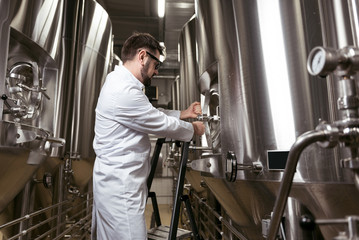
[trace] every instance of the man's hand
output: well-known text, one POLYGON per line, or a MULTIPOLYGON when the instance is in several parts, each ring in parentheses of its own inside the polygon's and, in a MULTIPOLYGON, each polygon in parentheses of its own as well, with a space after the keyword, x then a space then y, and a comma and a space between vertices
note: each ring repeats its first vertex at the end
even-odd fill
POLYGON ((205 127, 203 123, 204 122, 196 121, 194 122, 192 122, 192 123, 194 130, 194 135, 198 135, 199 136, 203 135, 205 131, 205 127))
POLYGON ((190 118, 197 118, 197 116, 202 114, 202 111, 201 106, 199 102, 194 102, 185 110, 181 111, 180 118, 182 120, 190 118))

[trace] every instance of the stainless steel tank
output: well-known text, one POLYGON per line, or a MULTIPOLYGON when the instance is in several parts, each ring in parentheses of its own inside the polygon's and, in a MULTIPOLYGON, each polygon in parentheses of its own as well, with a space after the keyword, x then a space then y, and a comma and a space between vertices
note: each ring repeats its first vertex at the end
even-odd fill
MULTIPOLYGON (((78 196, 87 191, 92 173, 92 163, 94 156, 92 148, 94 117, 94 110, 100 89, 110 66, 110 56, 112 40, 111 23, 107 14, 99 4, 92 0, 64 1, 60 0, 35 0, 17 1, 1 0, 1 28, 3 29, 0 42, 3 54, 0 63, 0 89, 3 96, 1 101, 0 142, 1 175, 0 180, 0 226, 6 220, 10 221, 15 217, 26 215, 36 207, 43 208, 62 201, 66 198, 66 194, 73 193, 78 196), (38 183, 49 173, 57 177, 46 189, 38 183), (65 144, 66 139, 67 145, 61 148, 54 148, 65 144), (15 196, 22 201, 14 201, 15 196), (71 161, 80 159, 85 161, 71 161)), ((21 232, 24 228, 20 227, 17 231, 21 232)), ((59 207, 57 213, 62 214, 59 207)))
POLYGON ((65 1, 65 19, 64 28, 62 34, 63 49, 61 58, 60 89, 62 96, 59 101, 57 112, 61 120, 57 126, 57 133, 66 136, 67 143, 65 152, 72 157, 80 159, 94 159, 94 154, 92 147, 93 131, 88 130, 93 129, 94 121, 94 111, 88 111, 88 109, 94 109, 101 86, 110 67, 110 53, 112 41, 112 27, 108 15, 100 5, 94 1, 89 0, 87 1, 65 1))
MULTIPOLYGON (((331 122, 336 120, 341 116, 336 108, 337 84, 333 78, 322 79, 310 76, 307 71, 307 57, 310 50, 316 46, 322 45, 336 48, 355 44, 356 32, 351 31, 359 20, 352 2, 298 0, 293 2, 260 0, 254 1, 208 1, 196 0, 196 38, 198 49, 198 69, 200 89, 204 99, 204 111, 213 118, 207 119, 212 136, 207 139, 214 152, 222 154, 217 159, 218 164, 200 169, 204 173, 218 172, 221 177, 204 177, 206 183, 241 232, 249 239, 263 239, 262 229, 272 212, 290 148, 301 134, 314 129, 323 120, 331 122)), ((343 148, 324 149, 313 143, 301 155, 294 178, 294 182, 290 195, 296 204, 288 205, 288 212, 299 206, 312 214, 316 218, 342 218, 348 215, 358 215, 359 209, 355 204, 359 199, 359 193, 354 185, 352 172, 340 166, 340 159, 348 156, 348 150, 343 148)), ((331 239, 344 229, 343 225, 320 226, 319 234, 326 239, 331 239)), ((289 240, 303 238, 298 222, 294 222, 287 232, 289 240)))
POLYGON ((180 56, 186 56, 185 58, 181 58, 180 65, 180 109, 186 109, 189 105, 195 101, 200 101, 200 94, 198 88, 198 72, 196 66, 196 43, 194 38, 192 37, 195 33, 195 20, 194 15, 183 27, 179 38, 180 56))
POLYGON ((55 135, 66 138, 66 145, 63 149, 62 153, 55 153, 62 155, 67 160, 71 161, 71 166, 77 174, 74 175, 75 184, 79 186, 82 190, 86 187, 92 175, 92 165, 95 158, 95 154, 92 147, 92 143, 94 135, 95 108, 101 87, 110 68, 110 63, 112 39, 112 29, 111 22, 107 13, 96 1, 90 0, 81 0, 77 1, 64 1, 64 23, 62 31, 62 43, 63 47, 61 54, 58 94, 59 96, 56 111, 57 116, 56 121, 56 128, 55 135), (74 160, 85 160, 83 161, 73 161, 74 160))
POLYGON ((171 85, 171 106, 173 110, 180 110, 180 106, 179 93, 179 80, 180 82, 179 76, 177 76, 171 85))
MULTIPOLYGON (((180 78, 178 79, 179 91, 179 108, 176 110, 181 110, 186 109, 194 102, 201 102, 200 93, 198 85, 198 72, 197 63, 196 42, 194 37, 196 33, 196 20, 194 15, 183 27, 179 37, 180 72, 180 78)), ((186 174, 186 178, 191 184, 194 189, 198 192, 200 192, 204 190, 200 185, 202 179, 200 173, 196 171, 191 171, 189 170, 186 174)), ((199 151, 189 151, 189 159, 197 159, 199 156, 199 151)), ((194 137, 193 141, 200 145, 200 138, 194 137)))
POLYGON ((63 140, 54 138, 54 109, 58 76, 58 68, 54 59, 58 53, 60 44, 60 34, 62 18, 62 1, 1 1, 4 6, 2 16, 8 16, 3 27, 6 40, 1 42, 1 49, 6 50, 5 58, 1 60, 1 68, 7 71, 2 73, 0 90, 2 95, 1 106, 1 149, 0 153, 2 174, 0 182, 2 183, 0 213, 23 188, 29 179, 32 179, 34 174, 39 167, 47 158, 54 142, 63 144, 63 140))
MULTIPOLYGON (((55 59, 59 53, 61 34, 63 1, 1 1, 1 15, 8 18, 2 20, 2 35, 1 48, 4 53, 0 63, 2 69, 0 79, 1 100, 0 143, 1 174, 0 181, 1 188, 0 195, 0 225, 17 217, 23 216, 34 210, 35 205, 45 207, 52 203, 53 191, 41 187, 36 183, 37 177, 42 178, 45 171, 53 174, 59 162, 51 161, 48 157, 55 145, 60 146, 64 144, 64 139, 54 137, 55 121, 55 106, 57 97, 58 65, 55 59), (35 199, 34 194, 38 189, 42 193, 35 199)), ((23 231, 25 224, 18 225, 1 231, 5 238, 13 231, 23 231)))
POLYGON ((70 156, 76 155, 80 159, 86 159, 93 161, 95 156, 92 146, 91 148, 94 135, 93 129, 95 120, 95 111, 90 109, 95 109, 98 97, 101 87, 110 68, 110 61, 112 41, 112 27, 111 22, 107 13, 95 0, 88 0, 81 2, 82 6, 79 11, 78 27, 79 31, 76 41, 76 59, 74 75, 73 104, 71 123, 71 137, 70 156))

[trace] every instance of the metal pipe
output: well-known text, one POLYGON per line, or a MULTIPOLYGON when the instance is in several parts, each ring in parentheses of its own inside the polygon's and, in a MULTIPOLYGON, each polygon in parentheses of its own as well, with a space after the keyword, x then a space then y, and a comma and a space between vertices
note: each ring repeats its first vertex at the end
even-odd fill
MULTIPOLYGON (((31 181, 28 181, 25 186, 22 192, 21 197, 21 216, 26 216, 29 212, 29 200, 31 192, 31 181)), ((28 227, 29 223, 27 219, 19 223, 19 231, 22 232, 27 230, 24 230, 28 227)), ((18 239, 21 240, 27 240, 27 238, 26 236, 22 236, 18 239)))
MULTIPOLYGON (((41 235, 34 239, 34 240, 38 240, 42 239, 46 237, 50 234, 52 234, 56 229, 57 231, 57 227, 56 226, 52 228, 45 232, 41 235)), ((61 225, 66 225, 66 223, 62 223, 61 225)))
MULTIPOLYGON (((88 210, 85 208, 83 209, 70 217, 70 218, 67 219, 67 221, 72 221, 73 220, 88 210)), ((87 213, 89 214, 85 214, 88 215, 92 213, 87 213)))
POLYGON ((317 219, 316 221, 315 219, 315 224, 319 225, 323 225, 340 224, 348 224, 348 219, 317 219))
MULTIPOLYGON (((76 226, 83 224, 83 225, 87 224, 85 223, 89 217, 91 218, 92 214, 90 212, 89 214, 85 216, 85 217, 74 223, 73 223, 71 227, 67 228, 62 232, 55 236, 54 237, 53 239, 57 239, 60 237, 62 237, 73 230, 74 227, 78 227, 76 226)), ((42 239, 49 234, 53 232, 58 229, 55 227, 51 229, 44 233, 40 236, 34 239, 34 240, 38 240, 42 239)), ((59 227, 67 227, 65 226, 69 223, 66 222, 64 222, 60 224, 61 226, 59 227)), ((88 222, 90 222, 89 220, 88 222)))
POLYGON ((22 217, 12 221, 4 224, 0 226, 0 229, 2 229, 16 224, 20 222, 28 219, 35 216, 40 214, 48 210, 58 207, 60 205, 62 205, 67 203, 71 200, 65 200, 65 201, 58 203, 40 210, 30 214, 28 214, 22 217))
MULTIPOLYGON (((17 239, 18 237, 27 235, 29 233, 35 229, 38 228, 46 223, 50 222, 58 217, 59 216, 55 215, 50 218, 46 219, 46 220, 39 223, 27 229, 25 229, 21 231, 16 235, 15 235, 8 239, 9 240, 17 239)), ((83 204, 84 203, 81 203, 76 206, 72 207, 71 207, 61 214, 62 215, 64 215, 71 211, 72 209, 77 207, 83 204)), ((71 220, 81 214, 86 211, 86 208, 70 218, 69 220, 71 220)), ((49 231, 42 235, 40 236, 45 236, 49 233, 55 230, 55 228, 53 228, 49 230, 49 231)), ((62 223, 63 226, 67 224, 65 221, 64 223, 62 223)), ((90 213, 85 216, 88 216, 92 214, 93 213, 90 213)), ((78 226, 78 223, 74 223, 77 224, 78 226)), ((82 219, 78 220, 81 221, 81 220, 82 219)), ((40 237, 39 239, 41 239, 40 237)))
POLYGON ((359 176, 358 172, 355 171, 354 178, 354 183, 357 189, 359 190, 359 176))
MULTIPOLYGON (((201 223, 203 227, 206 231, 206 235, 208 235, 208 236, 212 238, 210 239, 216 239, 214 235, 215 234, 212 234, 209 228, 204 221, 201 220, 201 223)), ((205 235, 202 231, 202 236, 205 236, 205 235)))
POLYGON ((276 200, 270 224, 269 232, 268 237, 269 240, 275 240, 284 210, 285 208, 292 184, 294 175, 296 168, 300 155, 305 148, 309 145, 316 142, 321 141, 329 140, 331 135, 333 135, 333 132, 327 131, 310 131, 305 133, 298 137, 296 141, 293 145, 289 153, 288 159, 281 183, 277 199, 276 200))
POLYGON ((213 148, 211 147, 200 146, 196 146, 192 145, 194 146, 189 146, 189 149, 192 150, 213 150, 213 148))
POLYGON ((33 230, 43 225, 48 222, 50 222, 56 218, 58 216, 54 216, 50 218, 31 227, 25 230, 19 231, 21 232, 15 235, 10 238, 7 239, 9 240, 14 240, 21 236, 24 236, 31 232, 33 230))
POLYGON ((221 235, 223 235, 223 231, 219 228, 213 220, 209 218, 209 216, 204 212, 206 211, 200 210, 200 213, 207 218, 207 220, 211 226, 211 227, 215 228, 216 231, 221 235))
POLYGON ((61 239, 63 236, 72 231, 72 229, 78 226, 79 225, 83 224, 89 220, 90 218, 91 220, 92 215, 91 213, 89 214, 83 218, 81 219, 70 227, 68 228, 60 234, 55 238, 53 240, 61 239))
MULTIPOLYGON (((57 207, 59 207, 69 202, 69 200, 66 200, 66 201, 59 203, 38 211, 27 215, 0 226, 0 229, 4 228, 9 227, 23 221, 28 220, 35 216, 57 207)), ((32 232, 33 230, 38 228, 46 223, 47 223, 51 222, 59 217, 58 215, 55 215, 51 217, 34 225, 29 228, 25 229, 23 229, 17 234, 8 239, 10 240, 12 239, 16 239, 19 237, 24 236, 32 232)), ((63 216, 72 210, 92 200, 92 198, 90 198, 76 205, 70 207, 65 210, 66 211, 61 212, 61 216, 63 216)), ((45 236, 46 236, 50 233, 51 233, 59 227, 56 225, 51 229, 43 234, 38 238, 36 239, 40 239, 45 236)), ((84 209, 69 219, 70 220, 86 211, 88 209, 84 209)), ((63 222, 60 226, 64 226, 68 223, 67 222, 63 222)), ((90 211, 87 215, 91 215, 90 211)), ((91 207, 92 205, 88 206, 91 207)))
MULTIPOLYGON (((64 200, 65 196, 65 189, 66 187, 64 183, 65 178, 64 177, 64 163, 62 163, 59 168, 58 171, 58 187, 57 194, 58 192, 57 200, 58 202, 62 202, 64 200)), ((63 218, 61 215, 62 210, 63 212, 62 205, 57 208, 57 212, 56 215, 58 216, 57 220, 55 224, 56 230, 56 235, 59 235, 60 231, 61 233, 61 228, 60 228, 63 218)))

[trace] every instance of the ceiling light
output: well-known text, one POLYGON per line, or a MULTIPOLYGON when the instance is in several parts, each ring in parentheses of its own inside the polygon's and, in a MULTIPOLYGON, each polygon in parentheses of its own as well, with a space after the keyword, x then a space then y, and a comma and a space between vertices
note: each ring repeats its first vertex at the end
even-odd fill
POLYGON ((165 0, 158 0, 158 17, 163 18, 165 13, 165 0))
POLYGON ((159 45, 160 43, 160 47, 161 45, 164 49, 163 55, 160 55, 160 61, 163 62, 166 58, 166 51, 164 42, 160 42, 159 45))

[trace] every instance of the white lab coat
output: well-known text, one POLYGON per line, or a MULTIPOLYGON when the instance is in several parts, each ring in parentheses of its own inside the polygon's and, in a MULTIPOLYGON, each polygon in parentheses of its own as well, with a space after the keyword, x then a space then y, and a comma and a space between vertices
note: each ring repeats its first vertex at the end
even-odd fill
POLYGON ((94 197, 92 231, 92 239, 105 240, 121 239, 126 240, 136 239, 141 240, 147 239, 146 227, 144 213, 147 196, 147 187, 146 182, 150 169, 150 143, 148 134, 154 134, 183 141, 190 141, 194 132, 192 124, 179 120, 180 111, 172 111, 162 112, 153 107, 143 92, 143 84, 137 79, 123 66, 116 66, 115 70, 108 75, 100 94, 96 109, 95 135, 93 146, 97 156, 95 161, 93 173, 93 189, 94 197))

